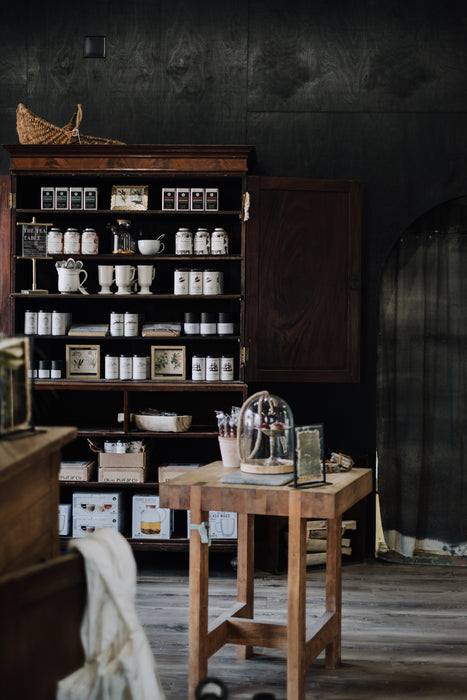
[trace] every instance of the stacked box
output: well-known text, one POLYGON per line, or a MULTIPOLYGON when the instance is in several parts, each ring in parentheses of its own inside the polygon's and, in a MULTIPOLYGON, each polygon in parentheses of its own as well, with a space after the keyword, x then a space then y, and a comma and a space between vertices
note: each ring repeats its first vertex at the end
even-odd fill
POLYGON ((95 469, 95 461, 81 461, 77 460, 75 461, 61 461, 60 465, 59 476, 59 481, 89 481, 95 469))
POLYGON ((102 452, 98 453, 98 481, 103 482, 126 483, 144 483, 146 479, 147 465, 149 460, 147 451, 135 453, 106 453, 102 452))
POLYGON ((120 532, 123 530, 123 517, 122 492, 74 492, 72 498, 72 537, 83 537, 93 533, 97 530, 106 527, 110 527, 120 532))
POLYGON ((159 496, 151 495, 134 495, 132 503, 132 538, 141 539, 170 539, 173 532, 174 520, 174 513, 172 509, 159 507, 159 496))
MULTIPOLYGON (((237 539, 237 513, 220 511, 209 511, 209 527, 211 539, 237 539)), ((187 511, 187 537, 191 536, 190 527, 190 511, 187 511)))

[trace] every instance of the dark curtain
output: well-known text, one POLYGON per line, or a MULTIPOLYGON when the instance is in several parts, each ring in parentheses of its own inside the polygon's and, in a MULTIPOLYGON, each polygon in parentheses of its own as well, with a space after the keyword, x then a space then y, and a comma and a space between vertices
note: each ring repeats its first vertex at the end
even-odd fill
POLYGON ((381 286, 378 342, 377 413, 378 487, 383 531, 388 550, 407 557, 431 555, 457 557, 467 556, 467 466, 466 462, 467 398, 467 234, 443 232, 404 234, 390 256, 384 269, 381 286))

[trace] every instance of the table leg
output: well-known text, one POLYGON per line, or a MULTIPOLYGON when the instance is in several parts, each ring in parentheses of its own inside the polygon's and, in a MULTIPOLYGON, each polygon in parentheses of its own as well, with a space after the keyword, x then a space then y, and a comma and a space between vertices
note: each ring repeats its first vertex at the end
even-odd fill
POLYGON ((288 616, 287 639, 287 700, 305 700, 305 644, 306 622, 306 520, 301 517, 301 494, 299 490, 290 491, 289 501, 288 569, 288 616))
MULTIPOLYGON (((246 604, 241 613, 241 617, 249 619, 253 619, 254 615, 254 515, 250 514, 238 513, 238 520, 237 545, 237 601, 246 604)), ((244 659, 251 657, 253 653, 253 646, 237 645, 237 658, 244 659)))
POLYGON ((341 565, 342 555, 341 551, 342 547, 342 516, 327 520, 327 547, 326 570, 326 612, 335 612, 337 619, 337 634, 333 641, 326 647, 325 660, 326 669, 334 669, 340 664, 341 658, 341 616, 342 594, 342 574, 341 565))
MULTIPOLYGON (((195 700, 195 691, 199 681, 207 677, 208 665, 207 641, 208 627, 208 597, 209 575, 209 552, 208 543, 201 542, 201 534, 195 530, 191 530, 189 546, 189 599, 188 670, 188 700, 195 700)), ((190 524, 198 524, 209 521, 209 513, 201 510, 201 487, 195 485, 190 488, 190 524)))

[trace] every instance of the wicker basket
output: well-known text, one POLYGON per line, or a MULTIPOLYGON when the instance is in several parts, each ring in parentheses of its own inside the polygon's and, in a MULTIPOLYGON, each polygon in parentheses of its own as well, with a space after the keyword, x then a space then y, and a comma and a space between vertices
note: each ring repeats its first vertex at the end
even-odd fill
POLYGON ((17 123, 16 123, 19 140, 21 144, 37 145, 42 144, 107 144, 123 144, 119 141, 100 137, 88 136, 84 135, 79 132, 79 128, 82 118, 82 106, 78 104, 73 115, 68 123, 64 127, 59 127, 52 124, 39 117, 26 108, 24 104, 20 103, 17 108, 16 115, 17 123))

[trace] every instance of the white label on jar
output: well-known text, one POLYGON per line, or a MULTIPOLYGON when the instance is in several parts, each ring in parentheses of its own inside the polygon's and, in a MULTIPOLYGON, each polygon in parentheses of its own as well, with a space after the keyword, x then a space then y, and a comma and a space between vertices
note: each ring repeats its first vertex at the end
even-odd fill
POLYGON ((229 250, 229 241, 227 232, 223 229, 218 228, 213 231, 211 238, 211 254, 213 255, 228 254, 229 250))
POLYGON ((220 366, 220 377, 221 381, 233 381, 234 377, 234 361, 233 357, 222 356, 220 366))
POLYGON ((206 360, 205 356, 195 355, 192 359, 192 381, 204 381, 206 378, 206 360))
POLYGON ((175 247, 175 251, 177 255, 191 255, 193 252, 193 238, 192 234, 190 230, 186 228, 180 228, 176 234, 175 247))
POLYGON ((203 293, 206 295, 214 295, 222 293, 222 273, 217 270, 205 270, 203 274, 203 293))
POLYGON ((200 324, 198 323, 189 323, 185 322, 184 325, 184 333, 187 335, 195 335, 200 334, 200 324))
POLYGON ((84 229, 81 239, 81 254, 98 254, 98 237, 96 231, 93 229, 84 229))
POLYGON ((38 335, 51 335, 51 319, 52 315, 51 312, 43 311, 38 311, 38 335))
POLYGON ((124 314, 117 312, 112 312, 110 316, 110 336, 124 336, 124 314))
POLYGON ((37 334, 38 330, 38 316, 37 312, 33 311, 26 311, 24 319, 24 335, 33 335, 37 334))
POLYGON ((217 324, 215 323, 206 323, 202 322, 200 325, 200 334, 203 335, 215 335, 217 330, 217 324))
POLYGON ((134 313, 126 312, 124 315, 124 336, 137 336, 138 334, 139 319, 139 315, 134 313))
POLYGON ((105 355, 105 379, 119 379, 119 360, 118 356, 105 355))
POLYGON ((203 272, 200 270, 189 270, 189 295, 199 295, 203 293, 203 272))
POLYGON ((120 356, 119 369, 119 376, 120 380, 131 380, 133 377, 133 361, 131 356, 125 356, 120 356))
POLYGON ((63 235, 59 228, 51 228, 47 235, 47 254, 63 254, 63 235))
POLYGON ((234 326, 232 322, 218 322, 217 325, 217 333, 220 335, 229 335, 234 333, 234 326))
POLYGON ((180 270, 174 270, 174 294, 179 295, 187 295, 189 292, 189 270, 180 270))
POLYGON ((147 362, 145 356, 141 356, 133 355, 132 365, 133 379, 136 380, 146 379, 148 375, 147 374, 147 362))
POLYGON ((67 314, 64 312, 53 311, 52 314, 51 329, 52 335, 66 335, 67 321, 67 314))
POLYGON ((63 250, 64 254, 80 254, 80 242, 81 240, 79 232, 75 229, 67 229, 64 235, 64 241, 63 246, 64 246, 63 250))
POLYGON ((206 381, 218 381, 220 378, 220 357, 207 356, 206 361, 206 381))

